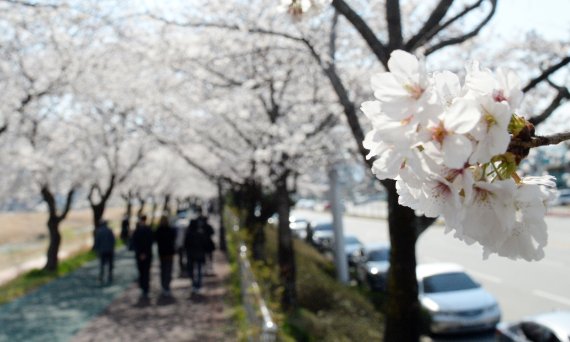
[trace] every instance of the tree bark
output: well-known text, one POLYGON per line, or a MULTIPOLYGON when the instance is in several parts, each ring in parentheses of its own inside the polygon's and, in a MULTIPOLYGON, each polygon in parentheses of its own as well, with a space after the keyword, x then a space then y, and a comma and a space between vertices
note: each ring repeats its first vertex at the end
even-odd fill
POLYGON ((96 229, 103 217, 105 209, 106 203, 107 202, 102 200, 101 202, 97 203, 92 203, 91 206, 92 211, 93 215, 93 234, 95 234, 96 229))
POLYGON ((139 205, 139 209, 137 211, 137 217, 139 217, 144 214, 144 209, 146 202, 146 201, 143 197, 139 196, 138 197, 139 205))
POLYGON ((49 243, 46 258, 47 256, 47 260, 44 269, 48 271, 57 271, 58 267, 58 255, 59 249, 61 242, 61 235, 59 231, 59 222, 56 218, 50 217, 47 224, 49 233, 49 243))
POLYGON ((293 239, 289 223, 290 207, 289 192, 287 186, 287 172, 278 179, 276 186, 277 198, 278 226, 278 259, 281 282, 284 287, 281 302, 283 310, 289 311, 295 308, 297 304, 296 287, 296 269, 293 246, 293 239))
POLYGON ((100 186, 96 183, 91 186, 89 193, 87 197, 93 212, 93 235, 94 237, 98 225, 103 218, 104 213, 106 206, 106 204, 110 197, 115 186, 116 180, 116 174, 111 174, 108 185, 104 192, 102 192, 100 186), (96 201, 93 196, 97 190, 100 200, 96 201))
POLYGON ((41 194, 43 199, 46 203, 48 211, 48 219, 47 224, 49 235, 49 240, 48 249, 46 255, 47 260, 44 269, 48 271, 56 271, 58 267, 58 254, 61 241, 61 235, 59 231, 59 225, 65 218, 69 212, 73 200, 74 188, 70 189, 67 194, 66 199, 62 213, 58 215, 56 200, 48 185, 46 184, 41 186, 41 194))
POLYGON ((163 208, 162 207, 163 215, 171 216, 171 210, 170 206, 171 196, 170 194, 166 194, 164 197, 163 208))
POLYGON ((384 185, 387 186, 389 215, 388 216, 391 250, 390 260, 392 260, 388 275, 388 290, 384 341, 389 342, 412 341, 419 341, 420 333, 420 308, 416 275, 416 251, 415 247, 418 236, 416 232, 417 218, 412 209, 398 204, 398 195, 395 188, 395 181, 389 181, 384 185))
POLYGON ((129 218, 129 220, 132 215, 132 193, 129 191, 127 195, 125 196, 124 197, 126 205, 126 208, 125 215, 129 218))
POLYGON ((151 227, 152 225, 153 227, 156 216, 156 212, 158 207, 158 203, 155 197, 153 196, 151 200, 152 200, 150 223, 151 227))
POLYGON ((219 226, 219 247, 221 251, 225 253, 227 252, 227 248, 226 235, 224 221, 224 209, 225 205, 223 189, 223 185, 220 179, 217 183, 218 191, 218 204, 219 226))

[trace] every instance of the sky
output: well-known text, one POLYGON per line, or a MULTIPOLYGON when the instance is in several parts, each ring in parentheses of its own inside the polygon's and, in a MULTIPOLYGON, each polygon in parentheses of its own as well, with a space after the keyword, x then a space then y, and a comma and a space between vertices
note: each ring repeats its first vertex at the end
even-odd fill
POLYGON ((491 23, 491 25, 507 36, 513 36, 529 30, 533 29, 547 37, 562 39, 570 39, 570 0, 499 0, 497 12, 491 23))

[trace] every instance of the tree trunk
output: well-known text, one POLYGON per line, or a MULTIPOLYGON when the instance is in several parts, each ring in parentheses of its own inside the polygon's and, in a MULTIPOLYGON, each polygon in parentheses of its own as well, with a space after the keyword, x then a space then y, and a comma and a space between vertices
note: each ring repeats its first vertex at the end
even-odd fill
POLYGON ((124 197, 126 206, 126 208, 125 214, 129 219, 132 215, 132 195, 130 192, 124 197))
POLYGON ((47 259, 44 269, 48 271, 57 271, 58 265, 58 254, 61 241, 61 235, 59 231, 59 223, 57 219, 50 217, 48 221, 49 239, 49 243, 47 253, 46 255, 47 259))
POLYGON ((416 254, 415 246, 417 238, 416 227, 416 217, 413 210, 398 204, 398 195, 395 188, 395 181, 384 182, 388 191, 388 215, 391 250, 390 258, 391 262, 388 277, 388 290, 384 341, 389 342, 412 341, 419 341, 420 333, 420 305, 418 299, 418 291, 416 275, 416 254))
POLYGON ((146 202, 146 200, 144 198, 140 197, 138 197, 139 203, 139 208, 137 212, 137 217, 139 217, 144 214, 144 209, 146 202))
POLYGON ((162 214, 167 216, 167 217, 171 215, 170 210, 171 212, 170 206, 170 202, 171 198, 170 194, 166 194, 164 197, 163 207, 162 210, 162 214))
POLYGON ((245 227, 250 231, 250 235, 252 238, 252 258, 255 260, 265 260, 265 255, 264 251, 265 245, 265 234, 264 230, 265 222, 259 220, 257 216, 257 211, 260 211, 261 201, 261 189, 259 184, 252 180, 248 180, 245 185, 245 191, 242 192, 242 201, 244 202, 245 216, 245 227))
POLYGON ((225 231, 224 218, 224 209, 225 205, 224 201, 223 186, 221 181, 218 181, 217 185, 218 189, 218 202, 217 209, 219 217, 219 247, 222 252, 227 252, 226 235, 225 231))
POLYGON ((297 303, 296 288, 296 270, 293 246, 293 239, 289 223, 290 209, 289 193, 287 187, 287 173, 277 181, 277 201, 278 223, 278 258, 281 282, 284 288, 281 300, 282 308, 286 311, 294 309, 297 303))
POLYGON ((61 235, 59 231, 59 225, 66 217, 71 207, 74 192, 74 188, 72 188, 68 191, 64 207, 61 214, 58 216, 56 201, 54 195, 50 190, 48 184, 44 184, 41 188, 42 199, 46 202, 48 210, 48 220, 47 225, 49 233, 49 243, 47 253, 46 255, 47 259, 44 269, 48 271, 56 271, 58 267, 58 254, 61 241, 61 235))
POLYGON ((93 234, 95 234, 96 229, 98 225, 103 218, 104 213, 105 209, 106 203, 105 201, 102 201, 96 204, 91 204, 92 211, 93 215, 93 234))
POLYGON ((158 207, 158 203, 155 197, 152 198, 151 214, 150 221, 150 225, 153 227, 156 216, 156 212, 158 207))

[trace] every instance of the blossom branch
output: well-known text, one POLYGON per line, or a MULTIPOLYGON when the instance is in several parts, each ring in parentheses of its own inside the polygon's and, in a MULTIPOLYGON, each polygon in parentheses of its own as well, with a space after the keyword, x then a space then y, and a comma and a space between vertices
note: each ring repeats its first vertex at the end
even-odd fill
POLYGON ((565 141, 570 140, 570 132, 563 132, 565 133, 560 133, 547 136, 535 136, 531 138, 527 141, 518 140, 516 139, 511 141, 509 148, 510 149, 514 147, 529 148, 533 148, 550 145, 555 145, 565 141))

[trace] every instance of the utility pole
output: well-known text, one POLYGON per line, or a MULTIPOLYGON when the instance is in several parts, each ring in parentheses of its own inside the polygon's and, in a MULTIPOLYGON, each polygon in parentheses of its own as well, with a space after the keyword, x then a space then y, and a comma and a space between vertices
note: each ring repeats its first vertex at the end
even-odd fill
POLYGON ((347 258, 345 252, 345 248, 343 226, 343 211, 344 211, 340 193, 340 185, 338 171, 335 164, 331 164, 329 172, 330 188, 330 196, 331 208, 333 219, 334 241, 334 256, 337 273, 337 279, 340 283, 347 284, 349 283, 348 266, 347 258))

